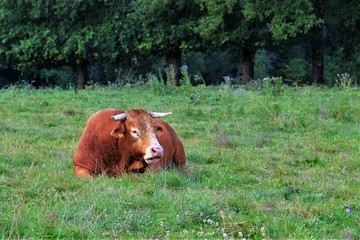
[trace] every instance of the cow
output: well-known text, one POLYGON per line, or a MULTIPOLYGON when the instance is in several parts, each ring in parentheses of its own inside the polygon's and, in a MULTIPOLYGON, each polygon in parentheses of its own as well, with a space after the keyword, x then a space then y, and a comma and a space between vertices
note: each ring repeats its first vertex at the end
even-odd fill
POLYGON ((157 172, 173 164, 180 169, 186 170, 186 157, 183 144, 176 134, 173 128, 167 123, 158 118, 170 115, 172 113, 167 113, 149 112, 143 109, 132 109, 125 111, 113 109, 105 109, 97 112, 90 117, 87 122, 85 128, 79 141, 78 146, 73 158, 74 173, 77 177, 90 179, 98 175, 104 175, 112 177, 117 177, 127 173, 135 172, 141 173, 146 170, 157 172))

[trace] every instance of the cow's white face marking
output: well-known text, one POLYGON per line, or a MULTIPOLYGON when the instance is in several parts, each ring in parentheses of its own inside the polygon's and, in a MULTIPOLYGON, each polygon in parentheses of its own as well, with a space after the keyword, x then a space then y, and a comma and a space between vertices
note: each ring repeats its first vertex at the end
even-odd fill
POLYGON ((131 130, 131 134, 133 137, 138 139, 139 137, 140 139, 141 134, 140 130, 137 128, 132 127, 131 130))
MULTIPOLYGON (((148 136, 150 141, 149 144, 149 145, 146 149, 144 158, 145 162, 149 164, 157 161, 163 156, 163 152, 164 152, 163 148, 160 144, 156 136, 156 131, 151 131, 151 132, 148 136)), ((147 127, 150 129, 155 130, 155 128, 150 126, 147 127)))

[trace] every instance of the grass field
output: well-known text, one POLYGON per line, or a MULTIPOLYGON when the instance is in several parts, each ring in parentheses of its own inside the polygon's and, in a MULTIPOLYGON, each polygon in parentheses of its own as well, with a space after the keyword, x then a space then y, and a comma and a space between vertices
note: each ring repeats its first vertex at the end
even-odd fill
POLYGON ((168 239, 300 239, 360 239, 360 91, 356 89, 342 91, 335 89, 319 89, 314 87, 273 89, 269 88, 255 91, 233 90, 220 90, 214 87, 200 87, 173 89, 155 83, 134 88, 105 88, 78 92, 52 89, 38 90, 12 88, 0 91, 0 235, 2 239, 25 238, 53 238, 168 239), (117 179, 101 177, 91 181, 78 179, 73 175, 72 158, 86 121, 91 114, 103 108, 143 108, 153 111, 172 111, 173 115, 163 119, 172 125, 185 145, 190 173, 190 178, 174 169, 155 174, 129 175, 117 179))

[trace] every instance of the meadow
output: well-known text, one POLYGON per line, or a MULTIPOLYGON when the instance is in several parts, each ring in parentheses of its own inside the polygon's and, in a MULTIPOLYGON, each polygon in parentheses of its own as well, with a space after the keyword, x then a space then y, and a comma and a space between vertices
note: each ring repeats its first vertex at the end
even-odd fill
POLYGON ((84 239, 145 239, 360 239, 360 89, 340 90, 336 88, 270 86, 250 89, 227 87, 184 86, 180 88, 167 87, 154 82, 142 86, 106 87, 80 91, 55 89, 35 89, 11 87, 0 91, 0 239, 37 239, 41 238, 84 239), (164 119, 173 126, 185 145, 189 171, 189 176, 175 169, 169 169, 160 173, 130 174, 116 179, 101 176, 91 181, 79 179, 73 175, 72 158, 87 119, 95 112, 107 108, 127 109, 132 108, 144 108, 151 111, 174 112, 164 119))

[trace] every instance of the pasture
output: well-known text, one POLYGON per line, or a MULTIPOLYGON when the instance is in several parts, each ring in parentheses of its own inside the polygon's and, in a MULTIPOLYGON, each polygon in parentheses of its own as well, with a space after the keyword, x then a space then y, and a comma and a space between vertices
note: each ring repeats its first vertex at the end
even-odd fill
POLYGON ((244 239, 325 239, 360 239, 360 93, 358 89, 349 89, 345 91, 312 87, 296 88, 283 87, 279 90, 271 86, 250 91, 242 89, 222 89, 218 87, 165 87, 154 82, 145 86, 117 88, 113 87, 89 89, 76 93, 72 90, 47 89, 37 90, 13 87, 0 91, 0 235, 2 239, 25 238, 35 239, 39 238, 142 239, 244 239), (173 111, 172 115, 163 119, 171 124, 185 145, 190 177, 173 168, 157 174, 129 175, 117 179, 102 177, 89 181, 76 178, 73 174, 72 157, 87 119, 95 112, 107 108, 144 108, 151 111, 173 111))

